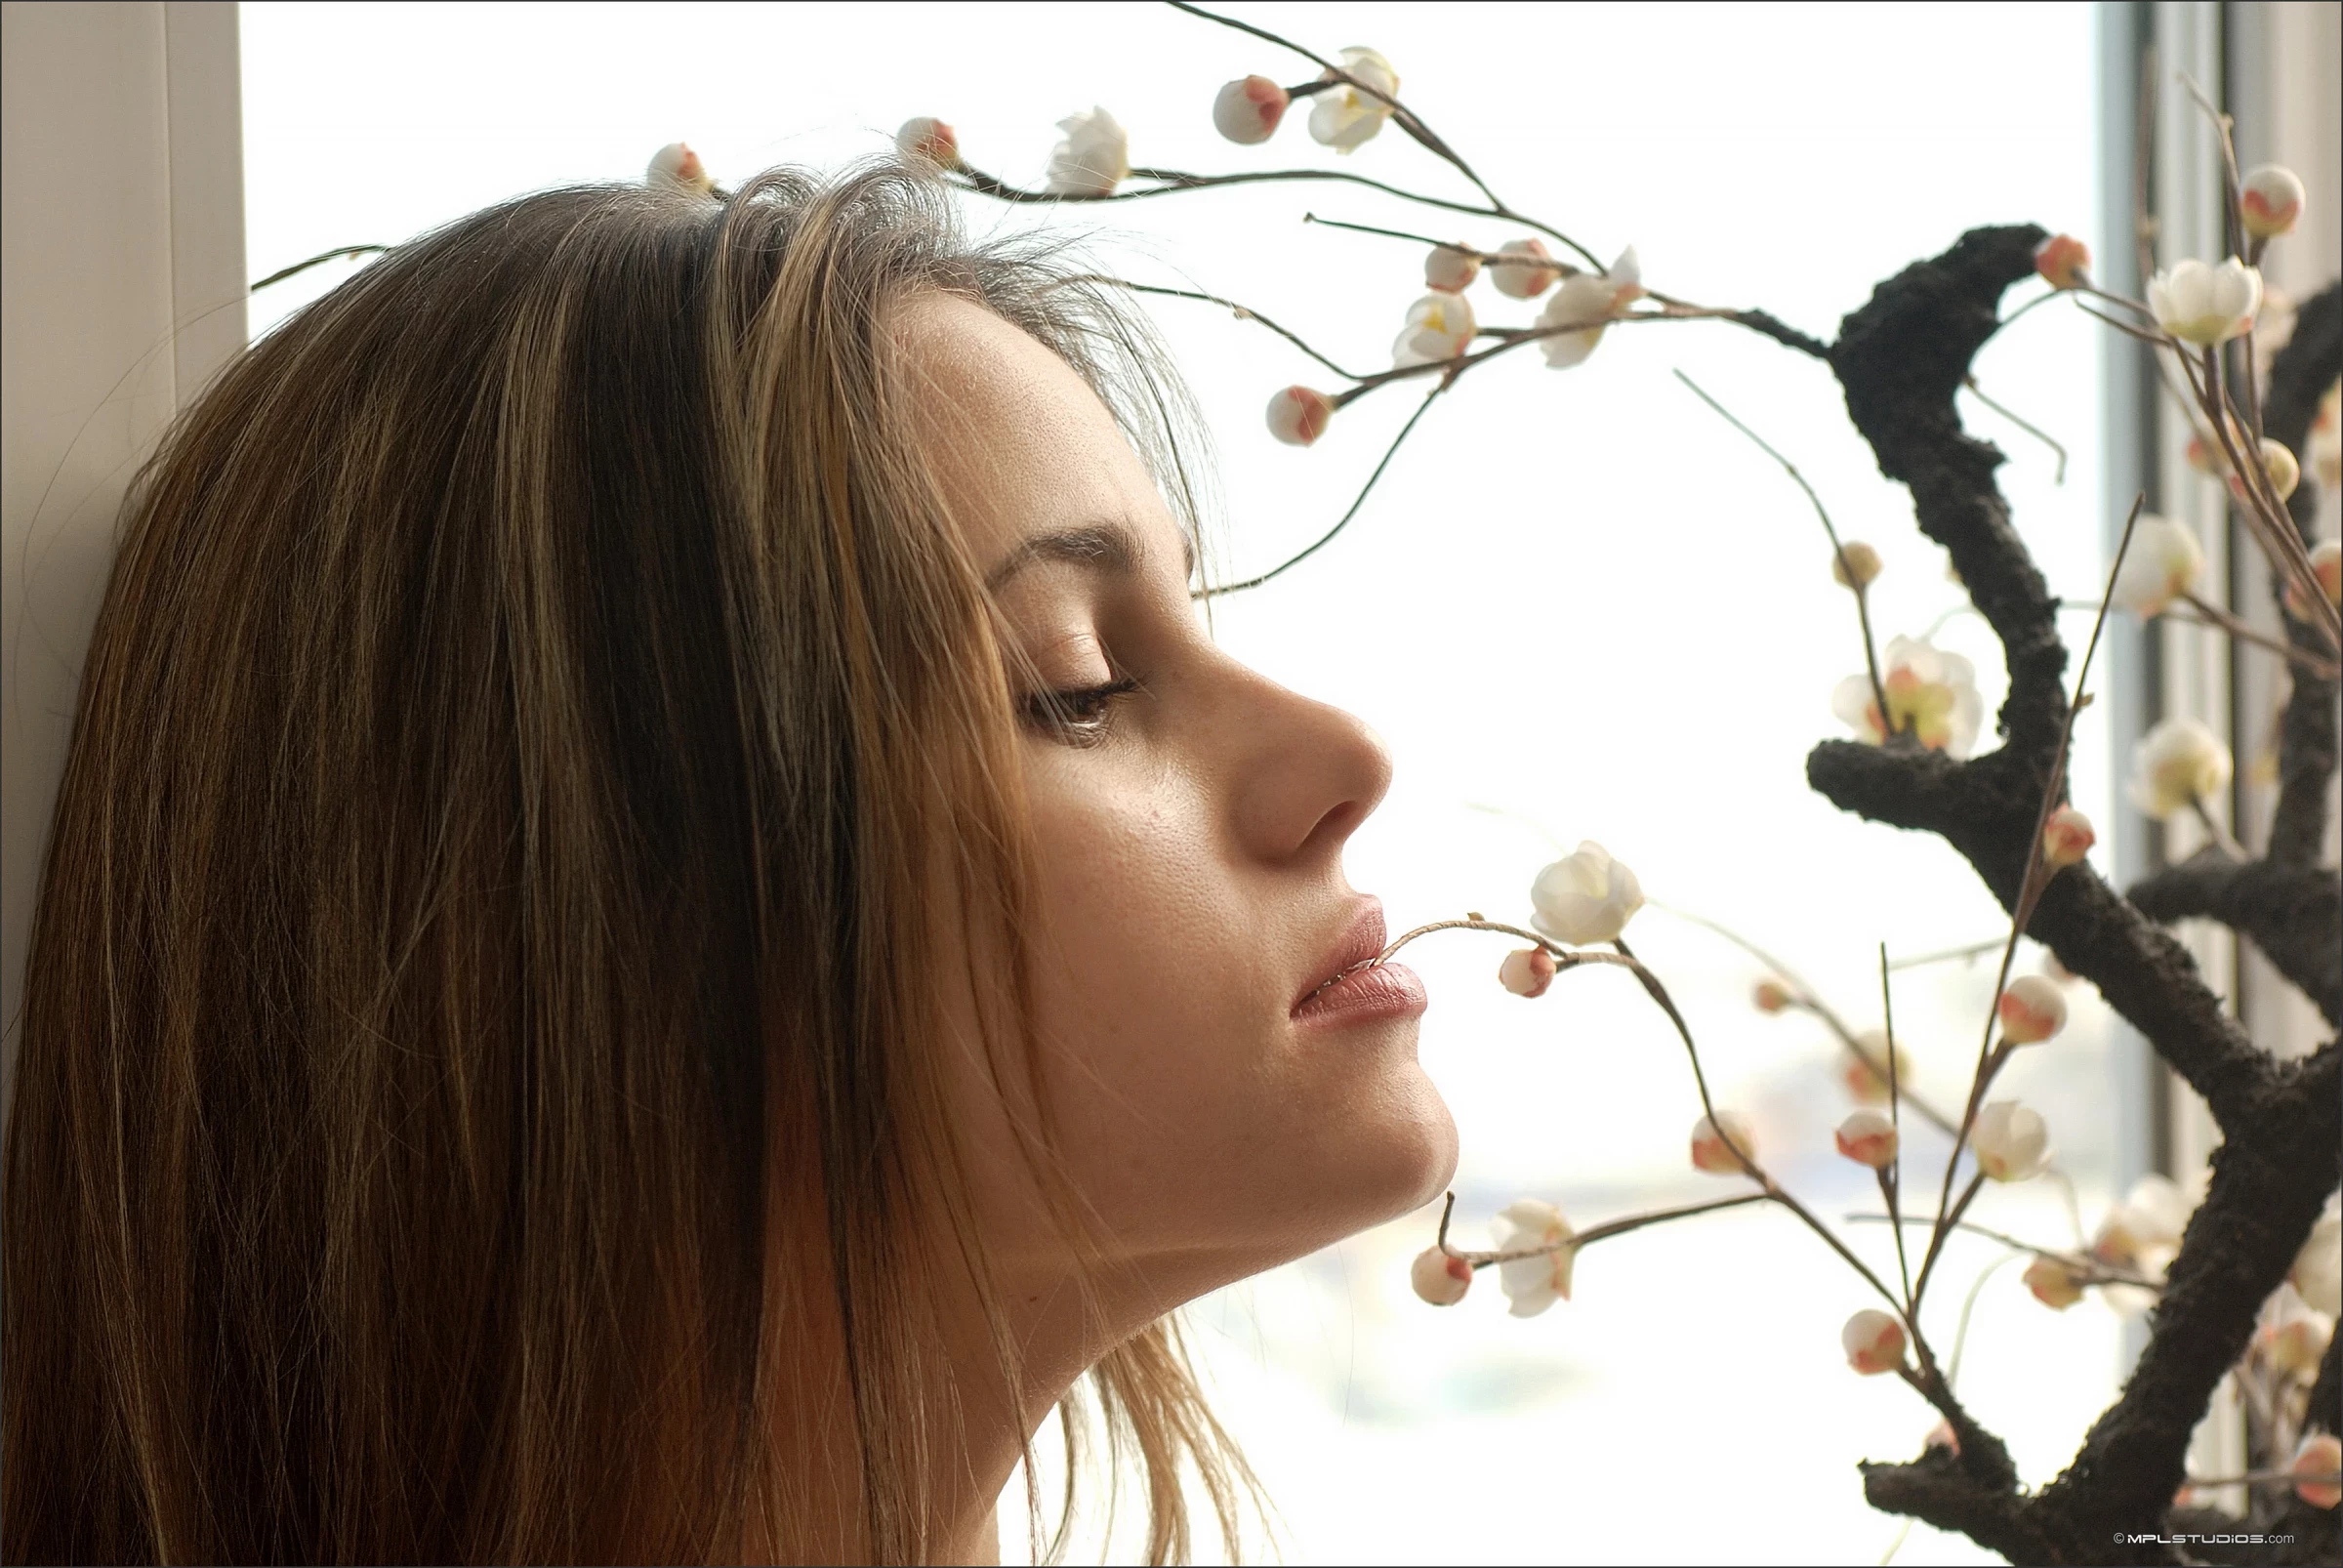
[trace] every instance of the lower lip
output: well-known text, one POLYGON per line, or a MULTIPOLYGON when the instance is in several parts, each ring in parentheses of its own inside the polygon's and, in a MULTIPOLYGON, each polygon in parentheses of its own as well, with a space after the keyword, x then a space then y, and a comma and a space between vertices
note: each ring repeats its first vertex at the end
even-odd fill
POLYGON ((1421 980, 1411 969, 1393 962, 1353 970, 1309 997, 1293 1011, 1295 1021, 1317 1022, 1326 1021, 1358 1022, 1380 1018, 1420 1016, 1429 1003, 1421 980))

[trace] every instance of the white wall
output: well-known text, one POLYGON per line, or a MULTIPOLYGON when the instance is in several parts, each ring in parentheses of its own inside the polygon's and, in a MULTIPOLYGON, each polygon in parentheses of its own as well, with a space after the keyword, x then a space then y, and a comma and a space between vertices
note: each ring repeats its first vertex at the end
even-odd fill
POLYGON ((116 515, 127 484, 172 414, 246 339, 237 7, 226 3, 7 3, 0 11, 5 62, 0 291, 4 343, 4 593, 0 593, 0 1017, 7 1024, 0 1083, 13 1081, 22 966, 33 898, 87 641, 112 555, 116 515))

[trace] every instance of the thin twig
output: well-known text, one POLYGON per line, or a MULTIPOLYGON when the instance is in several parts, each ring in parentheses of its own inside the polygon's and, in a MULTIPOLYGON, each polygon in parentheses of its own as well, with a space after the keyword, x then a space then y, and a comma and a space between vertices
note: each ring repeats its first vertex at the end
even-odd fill
POLYGON ((1211 303, 1228 309, 1240 319, 1254 322, 1285 339, 1302 352, 1343 379, 1355 382, 1366 379, 1339 364, 1294 332, 1250 307, 1226 298, 1199 291, 1140 283, 1106 274, 1081 274, 1065 281, 1105 284, 1140 293, 1211 303))
POLYGON ((1964 381, 1965 389, 1983 404, 2045 444, 2055 453, 2057 461, 2054 475, 2054 485, 2063 485, 2068 462, 2068 449, 2047 433, 1982 392, 1973 374, 1964 381))
POLYGON ((1972 959, 1999 949, 2005 939, 1998 937, 1894 961, 1888 967, 1895 970, 1925 967, 1948 961, 1972 959))
MULTIPOLYGON (((2080 1284, 2120 1284, 2161 1293, 2165 1282, 2132 1271, 2115 1267, 2085 1254, 2039 1246, 2001 1231, 1964 1220, 1952 1228, 1999 1243, 2021 1253, 2060 1262, 2076 1272, 2080 1284)), ((1849 1223, 1888 1223, 1892 1217, 1856 1212, 1843 1217, 1849 1223)), ((1898 1223, 1906 1226, 1931 1223, 1924 1216, 1904 1216, 1898 1223)))
MULTIPOLYGON (((1888 1165, 1875 1172, 1890 1217, 1900 1217, 1899 1193, 1901 1176, 1900 1090, 1897 1050, 1892 1013, 1892 992, 1885 941, 1880 941, 1878 950, 1886 1052, 1891 1126, 1896 1135, 1895 1151, 1888 1165)), ((1904 1299, 1909 1311, 1912 1299, 1912 1285, 1900 1218, 1893 1231, 1904 1299)), ((1953 1353, 1957 1359, 1957 1344, 1953 1353)))
POLYGON ((1306 559, 1336 537, 1353 519, 1402 445, 1434 401, 1453 385, 1453 377, 1433 387, 1400 430, 1345 512, 1327 532, 1288 559, 1254 577, 1231 584, 1209 587, 1196 591, 1194 598, 1209 598, 1260 587, 1306 559))
POLYGON ((2221 631, 2238 640, 2281 655, 2325 681, 2332 681, 2343 676, 2343 666, 2259 631, 2230 612, 2190 592, 2184 592, 2180 598, 2199 612, 2199 616, 2177 616, 2173 619, 2221 631))
POLYGON ((1868 609, 1868 596, 1860 579, 1849 562, 1838 535, 1818 494, 1794 464, 1678 368, 1672 374, 1707 405, 1772 458, 1788 473, 1809 499, 1829 538, 1842 576, 1852 591, 1857 606, 1869 678, 1873 690, 1883 737, 1899 733, 1886 696, 1868 609))

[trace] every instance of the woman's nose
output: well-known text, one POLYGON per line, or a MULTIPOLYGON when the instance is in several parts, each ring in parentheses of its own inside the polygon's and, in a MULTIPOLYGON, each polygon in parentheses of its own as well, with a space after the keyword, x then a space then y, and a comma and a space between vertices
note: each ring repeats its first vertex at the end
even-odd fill
POLYGON ((1254 737, 1243 762, 1236 801, 1239 836, 1250 854, 1273 864, 1338 855, 1346 839, 1373 811, 1388 791, 1393 766, 1386 747, 1364 722, 1343 710, 1305 698, 1254 675, 1257 708, 1240 731, 1254 737))

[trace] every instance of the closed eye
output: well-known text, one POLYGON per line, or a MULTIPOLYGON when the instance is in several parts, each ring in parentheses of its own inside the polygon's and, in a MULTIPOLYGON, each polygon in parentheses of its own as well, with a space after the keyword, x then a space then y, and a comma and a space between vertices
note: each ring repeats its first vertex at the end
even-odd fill
POLYGON ((1067 744, 1089 745, 1104 739, 1111 725, 1112 712, 1118 700, 1140 689, 1138 680, 1128 677, 1097 685, 1060 690, 1046 690, 1034 693, 1025 699, 1024 714, 1027 722, 1067 744))

